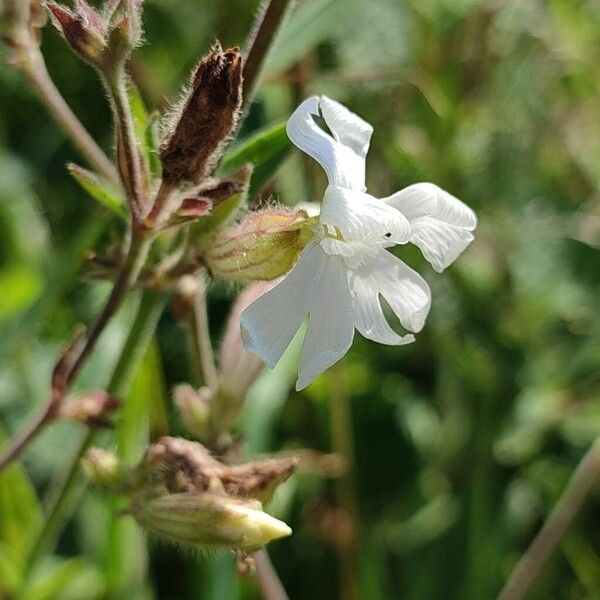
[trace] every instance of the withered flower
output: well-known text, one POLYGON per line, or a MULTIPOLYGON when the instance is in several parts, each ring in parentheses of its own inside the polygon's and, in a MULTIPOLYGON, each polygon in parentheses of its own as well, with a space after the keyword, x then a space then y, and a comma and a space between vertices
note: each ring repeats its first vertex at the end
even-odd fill
POLYGON ((187 182, 198 183, 212 168, 220 156, 226 142, 234 129, 240 112, 242 75, 242 57, 237 47, 223 51, 221 46, 217 41, 210 52, 199 63, 192 74, 188 93, 185 97, 180 110, 176 111, 172 120, 173 125, 167 129, 160 151, 160 157, 163 168, 163 181, 172 185, 187 182))
POLYGON ((288 478, 296 468, 297 459, 293 457, 252 462, 233 466, 225 465, 213 457, 203 445, 183 439, 165 436, 149 447, 139 465, 133 470, 126 469, 117 457, 103 450, 91 449, 82 463, 93 482, 106 491, 128 495, 130 502, 129 511, 143 528, 154 534, 174 543, 201 548, 226 548, 246 552, 253 552, 271 541, 291 534, 291 529, 283 522, 264 512, 263 503, 270 500, 276 487, 288 478))

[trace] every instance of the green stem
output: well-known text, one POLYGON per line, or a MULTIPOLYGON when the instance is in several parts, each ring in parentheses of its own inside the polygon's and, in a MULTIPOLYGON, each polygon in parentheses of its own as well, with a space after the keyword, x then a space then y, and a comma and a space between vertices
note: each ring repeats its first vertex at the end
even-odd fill
POLYGON ((218 375, 210 335, 206 294, 206 285, 203 281, 197 283, 197 288, 194 293, 193 304, 189 313, 189 325, 191 336, 191 341, 203 382, 211 391, 216 392, 218 385, 218 375))
MULTIPOLYGON (((84 483, 78 472, 80 459, 98 436, 97 431, 91 430, 84 437, 76 451, 60 482, 54 489, 43 524, 32 544, 27 563, 29 569, 47 551, 54 546, 56 540, 75 505, 79 494, 83 491, 84 483)), ((165 298, 154 292, 146 291, 141 298, 136 315, 120 355, 115 366, 107 390, 110 394, 124 395, 133 370, 141 358, 152 336, 165 302, 165 298)))
POLYGON ((332 451, 343 457, 346 464, 346 471, 343 476, 337 479, 337 497, 339 505, 347 513, 350 529, 347 538, 340 542, 338 546, 340 579, 340 597, 344 600, 357 600, 359 596, 358 565, 358 550, 356 528, 358 521, 358 509, 355 495, 356 485, 354 474, 355 462, 351 402, 343 365, 339 363, 331 368, 329 372, 330 402, 329 400, 332 444, 332 451))
POLYGON ((133 117, 127 91, 127 76, 122 66, 113 73, 106 74, 105 76, 112 100, 115 125, 117 133, 117 162, 122 181, 127 194, 134 223, 140 224, 145 216, 145 210, 143 194, 142 175, 140 165, 140 153, 135 134, 133 117))

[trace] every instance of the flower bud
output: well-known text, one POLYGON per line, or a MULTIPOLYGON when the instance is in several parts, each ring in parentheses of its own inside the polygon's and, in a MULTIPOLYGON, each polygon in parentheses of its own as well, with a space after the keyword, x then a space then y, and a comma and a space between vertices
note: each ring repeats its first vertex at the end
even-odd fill
POLYGON ((185 95, 180 110, 175 110, 172 124, 166 128, 167 132, 160 148, 160 157, 163 168, 163 181, 174 185, 186 182, 198 183, 213 167, 220 156, 226 142, 236 125, 241 105, 242 59, 238 47, 223 51, 218 41, 208 55, 203 58, 193 72, 189 86, 189 92, 185 95))
POLYGON ((271 210, 251 213, 238 224, 223 230, 215 237, 213 242, 202 257, 208 267, 215 275, 228 279, 240 281, 272 280, 288 272, 294 264, 299 253, 310 237, 309 222, 306 213, 302 211, 294 212, 283 210, 271 210))
POLYGON ((125 48, 127 52, 136 47, 140 44, 143 32, 142 27, 142 16, 143 0, 122 0, 114 1, 110 0, 107 4, 105 10, 105 15, 108 21, 108 26, 111 32, 111 39, 117 46, 125 48))
POLYGON ((209 418, 211 392, 209 388, 204 387, 197 391, 192 386, 185 384, 175 386, 173 393, 174 401, 186 430, 198 439, 203 439, 206 437, 209 418))
POLYGON ((251 500, 239 499, 208 493, 186 493, 166 495, 156 498, 134 502, 131 510, 138 523, 152 533, 174 543, 205 548, 232 548, 250 552, 257 550, 271 541, 291 535, 291 528, 283 522, 263 512, 260 502, 251 500))
POLYGON ((107 46, 107 28, 106 24, 99 14, 83 0, 77 0, 74 11, 54 2, 47 2, 46 6, 50 12, 53 23, 77 55, 84 60, 94 66, 98 66, 102 60, 107 46))
POLYGON ((60 417, 81 423, 90 427, 109 427, 110 423, 108 415, 118 409, 120 405, 119 401, 105 392, 100 391, 61 403, 59 411, 60 417))
POLYGON ((94 67, 104 72, 114 69, 126 59, 133 48, 139 44, 142 36, 141 18, 142 0, 121 0, 117 2, 110 1, 101 15, 84 0, 75 0, 73 10, 54 2, 47 2, 47 6, 54 24, 77 55, 94 67))
POLYGON ((116 455, 100 448, 91 448, 81 461, 82 468, 93 484, 97 487, 107 492, 118 493, 125 491, 128 487, 129 474, 128 471, 120 461, 116 455))

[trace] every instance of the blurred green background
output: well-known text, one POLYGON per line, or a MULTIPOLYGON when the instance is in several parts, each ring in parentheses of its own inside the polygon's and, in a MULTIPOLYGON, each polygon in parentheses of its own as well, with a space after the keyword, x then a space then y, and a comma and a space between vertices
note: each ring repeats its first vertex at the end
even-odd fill
MULTIPOLYGON (((447 273, 436 275, 418 252, 403 248, 398 253, 423 274, 433 290, 433 306, 427 325, 414 344, 394 349, 358 338, 347 358, 303 392, 288 394, 296 375, 294 349, 253 387, 240 427, 251 454, 301 447, 344 453, 352 469, 338 480, 315 473, 298 473, 278 494, 270 511, 293 526, 294 536, 271 545, 270 554, 292 599, 491 599, 555 502, 585 449, 600 431, 600 2, 593 0, 302 0, 280 36, 242 136, 286 117, 306 95, 324 93, 340 100, 376 127, 366 173, 370 193, 382 197, 414 182, 431 180, 475 208, 480 221, 475 242, 447 273)), ((105 246, 121 234, 118 224, 79 189, 63 168, 67 161, 83 162, 39 104, 19 73, 3 65, 0 71, 0 437, 13 431, 45 400, 52 362, 78 322, 91 322, 108 290, 107 284, 80 281, 77 272, 86 249, 105 246)), ((236 578, 233 559, 226 553, 195 554, 149 540, 101 494, 81 488, 53 556, 45 558, 27 579, 23 574, 24 549, 42 517, 40 498, 49 493, 84 434, 77 425, 54 425, 28 450, 23 465, 0 477, 0 598, 82 600, 95 598, 231 600, 259 598, 254 582, 236 578)), ((145 15, 146 40, 131 68, 148 106, 163 109, 175 98, 190 69, 216 37, 225 45, 242 44, 257 8, 256 0, 148 0, 145 15)), ((149 434, 183 433, 168 396, 173 384, 191 378, 184 336, 167 307, 132 381, 116 438, 123 455, 137 460, 149 434)), ((600 599, 600 496, 592 499, 535 586, 531 599, 600 599)), ((54 30, 45 28, 42 47, 52 76, 75 112, 108 151, 113 143, 106 98, 92 70, 78 62, 54 30)), ((325 184, 321 170, 294 150, 260 196, 288 204, 319 199, 325 184)), ((132 306, 126 305, 109 329, 79 381, 81 390, 104 386, 129 323, 132 306)), ((219 282, 211 288, 211 320, 217 340, 237 289, 219 282)))

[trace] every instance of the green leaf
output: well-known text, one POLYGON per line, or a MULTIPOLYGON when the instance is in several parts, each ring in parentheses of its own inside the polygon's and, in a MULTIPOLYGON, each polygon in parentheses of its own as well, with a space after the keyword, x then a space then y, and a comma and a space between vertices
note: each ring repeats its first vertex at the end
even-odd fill
POLYGON ((292 147, 286 132, 286 122, 284 121, 263 129, 240 142, 225 154, 219 166, 219 173, 231 173, 245 164, 252 163, 254 167, 248 196, 252 198, 272 177, 287 156, 292 147))
POLYGON ((305 0, 286 22, 279 33, 267 60, 265 71, 272 75, 284 72, 290 68, 309 51, 321 42, 325 40, 338 25, 344 14, 348 14, 348 6, 352 0, 305 0))
MULTIPOLYGON (((14 463, 0 473, 0 541, 22 556, 27 550, 30 537, 40 522, 42 514, 40 504, 35 491, 26 473, 19 463, 14 463)), ((6 441, 4 432, 0 429, 0 444, 6 441)))
POLYGON ((99 573, 84 558, 79 557, 63 561, 58 561, 54 564, 48 564, 47 560, 37 569, 30 583, 16 596, 16 600, 53 600, 57 598, 65 599, 71 597, 70 593, 77 584, 77 580, 84 580, 86 594, 84 598, 98 597, 99 587, 101 587, 99 573))
POLYGON ((116 438, 118 454, 126 463, 133 464, 138 462, 149 441, 150 413, 158 412, 160 420, 165 418, 165 405, 166 391, 158 345, 155 339, 149 345, 141 362, 135 372, 127 398, 123 405, 118 426, 116 430, 116 438))
POLYGON ((131 83, 128 88, 128 96, 133 118, 134 130, 135 135, 142 153, 145 164, 153 177, 159 177, 161 172, 161 166, 158 157, 158 140, 157 119, 152 115, 147 112, 145 105, 137 87, 131 83))
POLYGON ((37 270, 24 264, 19 264, 8 267, 0 272, 0 290, 2 290, 2 294, 0 294, 0 323, 4 320, 18 315, 28 308, 36 299, 39 295, 43 284, 41 276, 37 270))
POLYGON ((36 300, 30 309, 3 327, 3 334, 0 338, 0 360, 2 360, 19 345, 27 342, 31 336, 38 332, 48 319, 54 316, 60 302, 75 283, 76 275, 86 251, 93 247, 100 236, 104 231, 108 220, 106 215, 92 215, 89 219, 81 223, 70 246, 53 257, 51 263, 52 267, 48 271, 43 291, 36 300))
POLYGON ((111 184, 94 173, 73 163, 69 163, 67 166, 68 171, 87 193, 105 207, 122 218, 126 218, 125 200, 117 190, 111 184))
POLYGON ((8 598, 13 597, 15 591, 21 586, 22 582, 24 568, 23 567, 23 562, 16 552, 9 545, 0 542, 0 598, 8 598))

